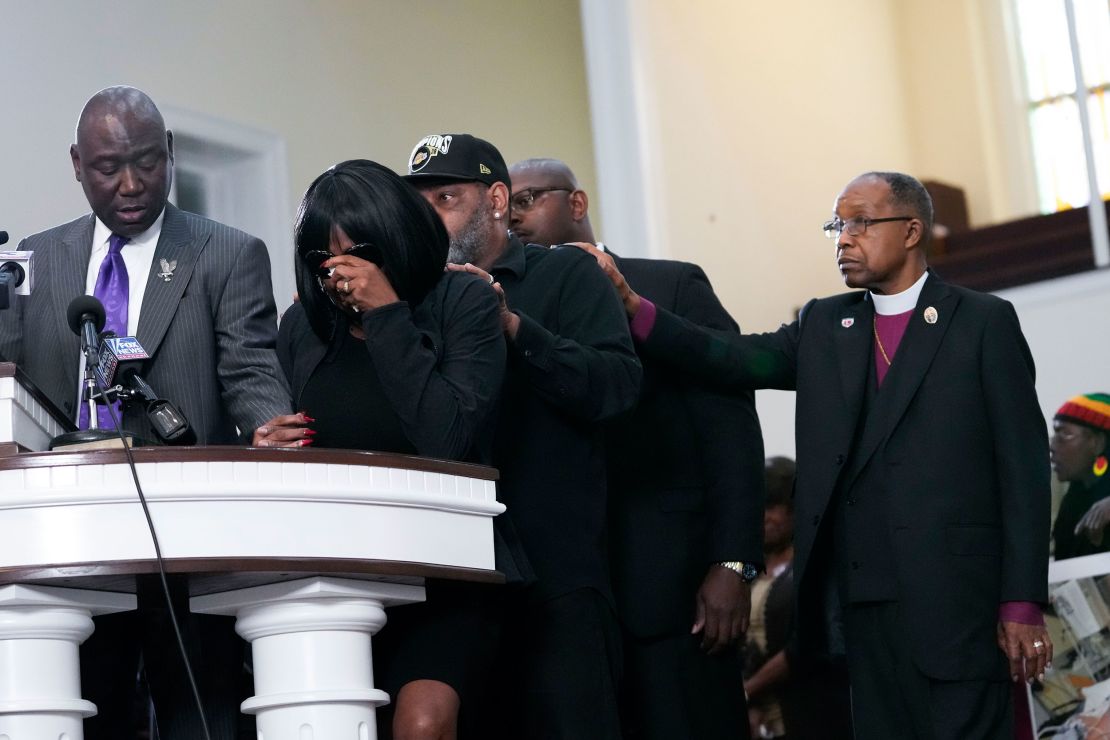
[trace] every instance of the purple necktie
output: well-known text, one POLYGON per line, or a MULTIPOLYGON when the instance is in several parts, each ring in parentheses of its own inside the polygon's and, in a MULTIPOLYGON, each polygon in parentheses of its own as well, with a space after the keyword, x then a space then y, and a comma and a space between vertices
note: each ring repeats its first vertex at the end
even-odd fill
MULTIPOLYGON (((121 254, 122 247, 130 238, 114 234, 110 237, 108 253, 101 263, 93 295, 101 301, 105 309, 105 320, 104 331, 110 331, 120 336, 127 336, 129 297, 129 281, 126 265, 121 254)), ((100 405, 97 409, 99 427, 105 429, 115 429, 110 412, 106 406, 100 405)), ((89 425, 87 404, 82 403, 79 428, 86 429, 89 425)), ((118 402, 115 406, 117 415, 121 413, 118 402)))

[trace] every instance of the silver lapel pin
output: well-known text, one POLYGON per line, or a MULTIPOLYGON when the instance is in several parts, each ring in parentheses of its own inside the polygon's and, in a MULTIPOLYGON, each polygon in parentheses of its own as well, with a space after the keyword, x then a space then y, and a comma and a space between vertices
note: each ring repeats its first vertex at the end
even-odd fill
POLYGON ((935 324, 938 319, 938 312, 934 307, 930 306, 924 310, 924 320, 929 324, 935 324))
POLYGON ((162 269, 162 272, 156 274, 162 278, 164 282, 170 282, 174 274, 177 264, 177 260, 168 261, 162 257, 160 260, 160 265, 162 269))

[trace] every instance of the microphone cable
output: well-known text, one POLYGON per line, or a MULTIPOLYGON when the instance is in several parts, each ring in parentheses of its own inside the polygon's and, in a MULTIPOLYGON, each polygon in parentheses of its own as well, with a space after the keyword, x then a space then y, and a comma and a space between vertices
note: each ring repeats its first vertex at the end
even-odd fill
POLYGON ((117 433, 122 443, 138 496, 149 530, 155 551, 161 585, 180 655, 183 661, 188 681, 201 722, 205 740, 212 740, 203 702, 185 646, 170 592, 163 558, 159 541, 148 504, 140 482, 130 444, 122 428, 120 417, 117 413, 114 404, 110 403, 100 374, 97 369, 93 374, 96 386, 100 395, 108 409, 117 433))

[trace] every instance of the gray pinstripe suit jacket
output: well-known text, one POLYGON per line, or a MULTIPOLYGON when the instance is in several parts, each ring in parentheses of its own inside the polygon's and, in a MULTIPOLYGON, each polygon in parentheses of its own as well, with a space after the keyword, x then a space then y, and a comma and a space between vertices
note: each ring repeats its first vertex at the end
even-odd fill
MULTIPOLYGON (((161 233, 149 275, 136 336, 151 357, 143 376, 161 396, 174 402, 188 418, 201 444, 234 444, 242 440, 235 434, 238 426, 247 441, 256 426, 278 414, 290 413, 290 395, 274 351, 277 330, 268 256, 263 242, 245 233, 167 204, 161 233), (177 263, 170 281, 159 277, 161 259, 177 263)), ((95 217, 91 214, 24 239, 19 248, 34 251, 35 287, 31 296, 19 298, 11 309, 0 311, 0 357, 17 363, 59 408, 74 418, 81 342, 67 325, 66 310, 73 298, 84 293, 95 217)), ((124 427, 153 441, 144 413, 127 413, 124 427)))

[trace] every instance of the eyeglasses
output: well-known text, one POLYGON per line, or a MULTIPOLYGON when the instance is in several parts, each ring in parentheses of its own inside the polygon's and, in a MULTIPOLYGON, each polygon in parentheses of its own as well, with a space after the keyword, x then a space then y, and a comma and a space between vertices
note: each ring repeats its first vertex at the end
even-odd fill
POLYGON ((572 188, 560 187, 538 187, 525 189, 513 194, 510 200, 511 206, 514 210, 521 211, 526 211, 531 209, 535 205, 536 196, 548 192, 556 191, 573 192, 572 188))
POLYGON ((897 217, 888 217, 873 219, 862 217, 854 217, 844 221, 839 218, 835 218, 824 223, 822 227, 825 236, 830 239, 837 239, 842 231, 846 231, 849 235, 857 237, 865 234, 868 227, 873 224, 898 221, 905 221, 914 220, 913 216, 901 216, 897 217))
POLYGON ((330 269, 321 266, 323 262, 336 256, 347 255, 368 261, 380 266, 382 261, 381 250, 375 245, 371 243, 358 243, 343 251, 340 255, 336 255, 324 250, 309 250, 300 255, 306 267, 313 275, 321 280, 327 279, 330 275, 330 269))

